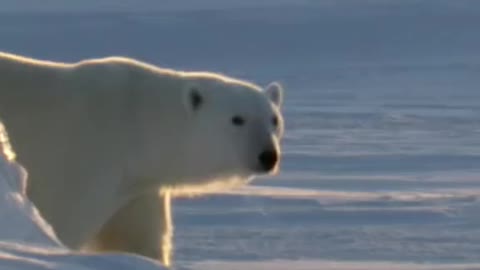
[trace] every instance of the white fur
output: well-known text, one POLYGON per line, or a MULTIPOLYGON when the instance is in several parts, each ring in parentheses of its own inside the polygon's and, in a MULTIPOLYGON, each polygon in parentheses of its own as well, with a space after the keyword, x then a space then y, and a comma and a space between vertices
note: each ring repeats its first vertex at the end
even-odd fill
MULTIPOLYGON (((19 160, 29 170, 30 180, 27 193, 65 244, 73 248, 87 247, 102 250, 123 250, 161 259, 165 264, 170 265, 171 236, 173 232, 170 204, 170 195, 189 193, 200 193, 208 188, 223 189, 248 183, 259 171, 258 154, 266 148, 271 148, 280 153, 280 142, 283 132, 281 109, 283 88, 277 83, 270 84, 265 92, 257 85, 217 74, 202 72, 184 72, 164 69, 131 59, 116 57, 92 59, 70 64, 42 61, 0 52, 0 114, 10 134, 10 140, 19 160), (246 120, 243 126, 232 125, 231 118, 238 114, 246 120), (279 117, 278 127, 271 124, 274 116, 279 117), (191 101, 196 94, 198 103, 191 101)), ((268 173, 276 173, 278 167, 268 173)))

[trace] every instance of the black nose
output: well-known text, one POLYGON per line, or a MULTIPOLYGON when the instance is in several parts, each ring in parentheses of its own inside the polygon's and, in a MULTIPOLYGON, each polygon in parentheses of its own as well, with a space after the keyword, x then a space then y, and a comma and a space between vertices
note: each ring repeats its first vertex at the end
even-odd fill
POLYGON ((277 163, 278 161, 278 155, 276 151, 272 150, 265 150, 260 154, 258 158, 261 166, 264 171, 269 171, 273 169, 277 163))

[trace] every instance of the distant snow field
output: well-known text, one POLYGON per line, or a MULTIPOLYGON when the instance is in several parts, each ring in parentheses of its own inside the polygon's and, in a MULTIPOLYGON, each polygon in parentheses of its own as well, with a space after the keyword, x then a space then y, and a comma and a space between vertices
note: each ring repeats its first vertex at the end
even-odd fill
POLYGON ((456 264, 438 265, 432 264, 410 263, 373 262, 364 262, 360 261, 346 262, 319 260, 302 260, 296 261, 274 260, 273 261, 259 262, 234 262, 208 261, 195 264, 192 268, 196 270, 221 270, 225 269, 232 270, 259 270, 263 269, 282 270, 476 270, 480 269, 480 264, 456 264))

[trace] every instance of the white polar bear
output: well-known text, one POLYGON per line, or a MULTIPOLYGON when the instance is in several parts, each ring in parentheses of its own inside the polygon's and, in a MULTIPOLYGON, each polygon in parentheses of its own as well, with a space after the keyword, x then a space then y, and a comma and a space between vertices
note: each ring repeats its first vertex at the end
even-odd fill
POLYGON ((248 183, 256 174, 274 174, 278 171, 281 153, 280 146, 284 125, 281 109, 284 89, 277 83, 271 83, 263 90, 257 85, 217 74, 202 72, 184 72, 165 69, 128 58, 114 57, 87 60, 75 63, 48 62, 0 52, 0 116, 5 124, 18 159, 27 169, 30 177, 27 193, 66 246, 77 249, 116 250, 131 252, 162 260, 164 264, 170 265, 172 228, 170 197, 178 193, 202 192, 208 189, 223 189, 248 183))

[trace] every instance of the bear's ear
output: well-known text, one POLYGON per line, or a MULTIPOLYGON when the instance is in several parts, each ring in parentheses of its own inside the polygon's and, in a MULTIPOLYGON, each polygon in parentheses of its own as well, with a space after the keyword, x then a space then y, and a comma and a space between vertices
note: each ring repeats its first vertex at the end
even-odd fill
POLYGON ((270 100, 278 107, 280 108, 282 106, 283 100, 283 88, 281 84, 277 82, 271 82, 265 89, 265 93, 270 100))
POLYGON ((187 110, 191 112, 195 112, 197 111, 203 106, 204 102, 204 98, 202 93, 198 87, 194 86, 190 86, 186 89, 186 93, 184 95, 184 105, 186 106, 187 110))

